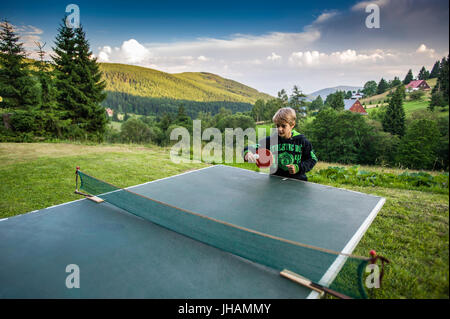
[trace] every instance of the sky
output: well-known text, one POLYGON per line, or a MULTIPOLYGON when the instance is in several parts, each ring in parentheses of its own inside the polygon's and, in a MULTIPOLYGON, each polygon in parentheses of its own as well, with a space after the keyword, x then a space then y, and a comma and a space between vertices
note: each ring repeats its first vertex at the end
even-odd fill
POLYGON ((13 25, 30 57, 36 57, 36 42, 44 43, 49 59, 59 27, 67 14, 66 7, 70 4, 76 4, 79 9, 81 25, 85 31, 93 54, 102 62, 130 64, 151 68, 170 73, 193 72, 210 72, 239 82, 274 96, 283 88, 290 94, 295 84, 306 94, 325 88, 342 85, 363 87, 368 80, 393 79, 396 75, 402 80, 410 68, 416 77, 423 65, 430 71, 434 63, 449 54, 449 0, 301 1, 266 0, 188 1, 93 1, 18 1, 0 2, 0 19, 6 19, 13 25))

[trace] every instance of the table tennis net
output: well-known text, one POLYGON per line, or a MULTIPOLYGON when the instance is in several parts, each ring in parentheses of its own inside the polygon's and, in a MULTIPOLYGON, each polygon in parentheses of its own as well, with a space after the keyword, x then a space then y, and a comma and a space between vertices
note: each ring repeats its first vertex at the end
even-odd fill
POLYGON ((201 215, 201 212, 193 212, 167 204, 115 186, 78 171, 80 179, 80 189, 130 213, 188 237, 273 269, 279 272, 285 269, 300 275, 313 282, 329 288, 352 298, 368 298, 363 283, 363 273, 370 259, 360 257, 345 255, 262 233, 201 215))

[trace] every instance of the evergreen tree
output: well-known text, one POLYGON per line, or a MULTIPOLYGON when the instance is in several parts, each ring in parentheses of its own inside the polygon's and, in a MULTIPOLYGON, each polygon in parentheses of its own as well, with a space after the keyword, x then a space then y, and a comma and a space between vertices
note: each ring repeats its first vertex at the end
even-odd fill
POLYGON ((56 38, 53 59, 55 63, 56 84, 58 91, 57 101, 59 106, 66 111, 66 118, 72 122, 71 133, 76 137, 86 137, 101 140, 106 130, 107 120, 105 110, 100 104, 107 96, 103 91, 105 84, 101 79, 101 74, 96 59, 92 59, 92 54, 89 49, 89 45, 84 32, 81 26, 75 30, 66 26, 64 18, 56 38))
POLYGON ((58 30, 58 34, 55 41, 56 47, 52 48, 55 53, 56 54, 51 56, 54 62, 55 82, 57 90, 57 94, 56 98, 58 106, 61 110, 65 111, 64 119, 75 124, 79 123, 76 107, 78 103, 78 90, 75 84, 81 80, 76 81, 76 75, 74 71, 76 68, 76 59, 74 33, 72 28, 68 28, 65 24, 65 20, 64 19, 58 30))
POLYGON ((303 98, 307 97, 295 84, 290 98, 290 106, 301 116, 299 117, 304 117, 306 114, 306 106, 305 99, 303 98))
POLYGON ((323 107, 324 104, 322 99, 320 95, 314 100, 313 100, 309 107, 309 110, 312 111, 320 111, 323 107))
POLYGON ((94 58, 90 50, 88 41, 81 25, 75 32, 75 39, 78 73, 82 81, 79 84, 80 91, 84 93, 87 98, 87 106, 89 117, 85 119, 88 121, 87 131, 101 137, 105 133, 106 129, 107 119, 105 109, 101 106, 101 102, 106 99, 106 94, 104 91, 106 84, 104 80, 102 80, 102 73, 97 62, 97 58, 94 58))
POLYGON ((192 122, 191 118, 187 115, 186 114, 185 109, 183 105, 180 105, 178 109, 178 113, 176 119, 175 118, 175 123, 189 129, 192 129, 192 122))
POLYGON ((423 66, 419 73, 417 78, 419 79, 417 80, 426 80, 428 79, 430 75, 429 71, 426 70, 424 66, 423 66))
POLYGON ((440 61, 436 61, 434 65, 430 74, 430 78, 437 78, 439 75, 440 65, 440 61))
POLYGON ((349 90, 349 92, 348 90, 345 96, 345 99, 351 99, 351 98, 353 94, 351 93, 353 92, 349 90))
POLYGON ((444 56, 440 64, 440 69, 438 79, 439 85, 439 89, 442 93, 444 97, 446 104, 450 103, 449 102, 449 57, 445 58, 444 56))
POLYGON ((67 127, 71 120, 62 120, 65 116, 66 112, 59 109, 57 105, 57 92, 53 77, 53 72, 49 70, 49 65, 44 59, 45 53, 43 49, 45 45, 38 42, 35 42, 38 48, 38 53, 40 60, 36 61, 35 64, 37 70, 36 74, 40 84, 40 108, 43 113, 45 130, 52 136, 63 137, 63 133, 67 131, 67 127))
POLYGON ((405 131, 405 112, 403 106, 403 93, 404 87, 402 86, 397 88, 390 98, 388 106, 382 122, 383 130, 390 133, 394 135, 403 136, 405 131))
POLYGON ((13 27, 8 21, 4 20, 0 25, 0 86, 1 90, 0 95, 3 99, 2 106, 6 108, 15 109, 20 109, 28 111, 39 106, 39 89, 37 84, 31 76, 27 64, 25 60, 26 56, 22 43, 19 42, 19 38, 14 31, 13 27))
POLYGON ((378 83, 377 90, 377 94, 381 94, 385 92, 389 87, 388 83, 383 79, 385 78, 381 78, 380 82, 378 83))
POLYGON ((335 110, 340 111, 344 110, 345 106, 344 102, 345 92, 343 91, 338 91, 334 93, 328 95, 326 99, 325 104, 335 110))
POLYGON ((403 79, 403 84, 406 85, 410 83, 412 81, 413 81, 414 78, 413 77, 412 70, 410 69, 407 74, 404 80, 403 79))
POLYGON ((440 67, 439 69, 437 82, 435 87, 433 88, 429 108, 433 110, 435 106, 440 106, 442 107, 449 104, 449 72, 448 57, 446 58, 444 57, 440 63, 440 67))
POLYGON ((283 88, 282 90, 278 92, 278 98, 282 103, 285 107, 286 105, 287 107, 289 100, 288 96, 285 90, 283 88))
POLYGON ((392 88, 402 84, 402 81, 396 76, 395 76, 393 81, 391 83, 390 87, 392 88))

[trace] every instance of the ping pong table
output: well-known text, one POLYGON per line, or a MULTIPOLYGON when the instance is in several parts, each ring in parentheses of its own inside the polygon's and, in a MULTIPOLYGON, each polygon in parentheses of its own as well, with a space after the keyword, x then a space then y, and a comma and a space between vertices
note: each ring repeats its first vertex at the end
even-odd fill
MULTIPOLYGON (((163 298, 266 299, 317 298, 320 294, 280 276, 279 272, 182 235, 126 212, 106 202, 96 203, 86 198, 6 219, 0 220, 0 298, 163 298), (67 265, 77 265, 79 269, 80 288, 67 288, 67 265)), ((384 204, 384 198, 318 184, 274 176, 223 165, 216 165, 127 188, 134 192, 168 204, 261 232, 306 244, 350 254, 354 249, 384 204)), ((332 278, 339 269, 334 263, 326 266, 324 277, 332 278)))

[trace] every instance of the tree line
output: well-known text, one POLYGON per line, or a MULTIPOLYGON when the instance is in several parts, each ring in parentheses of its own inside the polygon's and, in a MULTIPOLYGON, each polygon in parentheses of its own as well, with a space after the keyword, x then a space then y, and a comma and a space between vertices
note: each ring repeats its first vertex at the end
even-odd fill
POLYGON ((432 98, 430 102, 430 107, 439 106, 443 106, 448 104, 448 84, 449 80, 448 75, 448 57, 443 57, 441 61, 436 61, 433 66, 431 71, 429 71, 423 66, 415 78, 411 69, 410 68, 402 82, 399 77, 394 77, 394 80, 386 81, 383 77, 378 83, 373 80, 368 81, 364 84, 364 88, 360 91, 367 97, 382 94, 401 85, 407 85, 412 81, 416 79, 419 80, 427 80, 433 78, 437 78, 438 84, 432 92, 432 98))
MULTIPOLYGON (((141 144, 151 143, 163 146, 171 145, 170 136, 173 129, 179 127, 186 127, 192 138, 193 134, 193 123, 192 118, 187 114, 183 105, 180 105, 176 113, 167 113, 157 116, 142 116, 140 117, 132 116, 125 121, 121 126, 120 130, 109 128, 106 135, 106 141, 113 143, 143 143, 141 144)), ((210 112, 198 112, 195 119, 201 121, 201 132, 208 128, 218 128, 223 134, 226 128, 241 128, 245 130, 248 128, 255 128, 256 124, 254 120, 248 112, 241 112, 233 113, 232 110, 223 107, 214 115, 210 112)))
POLYGON ((246 112, 252 110, 252 104, 244 102, 214 101, 215 102, 202 102, 187 100, 181 100, 169 98, 143 97, 121 92, 115 92, 107 91, 107 98, 102 102, 102 106, 111 108, 116 113, 130 113, 148 116, 161 116, 165 113, 177 114, 179 106, 183 106, 188 116, 195 118, 199 112, 209 112, 213 115, 217 114, 222 107, 229 109, 234 113, 239 112, 246 112))
POLYGON ((403 103, 405 96, 405 90, 404 85, 400 85, 389 98, 388 106, 383 108, 367 117, 359 114, 347 111, 343 112, 333 108, 327 108, 319 112, 313 121, 305 123, 302 127, 302 131, 311 141, 319 160, 348 164, 382 165, 416 169, 442 169, 448 171, 449 165, 448 151, 449 141, 449 122, 448 117, 441 117, 428 110, 413 113, 410 118, 406 118, 403 103))
POLYGON ((101 141, 106 130, 108 120, 104 108, 100 103, 107 97, 104 92, 105 84, 96 59, 92 56, 86 36, 82 26, 76 29, 67 27, 64 18, 59 27, 55 42, 51 64, 45 61, 44 44, 36 43, 40 60, 28 60, 27 56, 19 37, 10 23, 5 20, 0 25, 0 95, 2 99, 0 106, 6 118, 6 126, 1 126, 0 136, 1 140, 17 141, 34 141, 35 137, 50 138, 87 139, 101 141))

